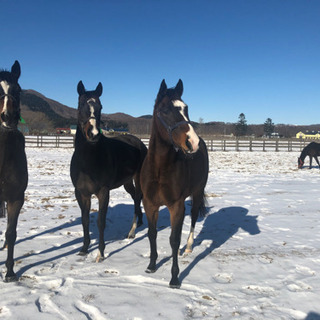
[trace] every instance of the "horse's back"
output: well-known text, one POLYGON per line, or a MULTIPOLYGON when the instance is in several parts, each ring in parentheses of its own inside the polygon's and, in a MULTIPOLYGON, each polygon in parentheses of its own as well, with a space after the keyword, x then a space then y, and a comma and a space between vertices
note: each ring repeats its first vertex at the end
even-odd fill
POLYGON ((129 134, 123 134, 109 139, 113 139, 117 141, 120 141, 131 146, 140 150, 141 152, 141 156, 144 158, 147 152, 147 149, 144 143, 137 137, 133 135, 129 134))
POLYGON ((310 143, 305 147, 307 154, 308 155, 312 156, 316 156, 320 155, 320 143, 314 142, 314 141, 310 143))
POLYGON ((97 144, 93 146, 85 142, 84 147, 76 144, 75 151, 71 163, 71 177, 74 185, 77 186, 79 184, 84 185, 79 179, 89 181, 90 183, 85 183, 85 185, 92 185, 92 189, 99 188, 104 185, 109 189, 114 189, 133 179, 134 175, 139 174, 147 149, 141 140, 131 135, 121 135, 114 137, 109 137, 101 136, 97 144))

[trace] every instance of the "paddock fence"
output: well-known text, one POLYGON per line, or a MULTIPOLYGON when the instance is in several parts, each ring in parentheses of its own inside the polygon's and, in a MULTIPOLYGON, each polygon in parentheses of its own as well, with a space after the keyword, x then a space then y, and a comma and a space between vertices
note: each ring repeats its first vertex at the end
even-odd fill
MULTIPOLYGON (((304 147, 311 142, 310 140, 296 139, 270 139, 248 138, 235 139, 237 138, 213 137, 215 138, 205 138, 204 140, 209 151, 259 151, 266 152, 270 151, 277 152, 281 151, 294 152, 301 152, 304 147)), ((26 136, 26 147, 72 148, 74 147, 74 136, 68 135, 52 135, 48 136, 42 135, 36 136, 26 136)), ((141 138, 148 148, 149 139, 147 138, 141 138)))

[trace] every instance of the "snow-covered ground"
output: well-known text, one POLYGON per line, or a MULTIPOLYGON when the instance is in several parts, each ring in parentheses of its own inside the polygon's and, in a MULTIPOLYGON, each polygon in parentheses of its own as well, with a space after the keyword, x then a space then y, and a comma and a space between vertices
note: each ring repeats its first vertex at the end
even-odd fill
MULTIPOLYGON (((130 226, 133 213, 133 203, 122 187, 112 192, 105 233, 107 258, 101 263, 94 263, 97 252, 97 200, 93 200, 91 218, 92 243, 88 257, 77 256, 82 244, 82 229, 79 209, 75 199, 69 175, 69 164, 73 149, 44 149, 28 148, 29 183, 26 193, 26 202, 19 218, 17 243, 15 249, 15 270, 21 279, 15 283, 0 282, 0 318, 19 319, 173 319, 320 319, 320 173, 318 168, 297 170, 297 152, 211 152, 209 181, 206 190, 210 214, 196 225, 194 252, 187 255, 183 253, 190 225, 190 204, 186 201, 187 211, 182 236, 180 264, 181 289, 168 288, 171 267, 169 237, 170 231, 169 214, 166 208, 161 209, 158 227, 158 271, 153 274, 144 273, 149 261, 149 248, 146 219, 143 226, 138 229, 134 241, 125 238, 130 226)), ((0 251, 0 268, 2 281, 5 274, 6 251, 0 251)), ((6 220, 0 219, 0 246, 3 246, 6 220)))

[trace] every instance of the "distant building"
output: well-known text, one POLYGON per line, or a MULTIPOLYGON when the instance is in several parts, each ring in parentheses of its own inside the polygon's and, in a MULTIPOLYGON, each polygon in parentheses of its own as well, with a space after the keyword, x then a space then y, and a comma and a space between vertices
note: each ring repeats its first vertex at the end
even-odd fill
POLYGON ((70 134, 71 132, 70 128, 56 128, 56 134, 70 134))
POLYGON ((72 135, 75 135, 76 134, 77 126, 78 125, 71 125, 70 127, 70 131, 72 135))
POLYGON ((320 139, 320 131, 310 131, 306 130, 308 131, 304 132, 301 131, 296 134, 296 138, 300 139, 304 139, 313 140, 320 139))

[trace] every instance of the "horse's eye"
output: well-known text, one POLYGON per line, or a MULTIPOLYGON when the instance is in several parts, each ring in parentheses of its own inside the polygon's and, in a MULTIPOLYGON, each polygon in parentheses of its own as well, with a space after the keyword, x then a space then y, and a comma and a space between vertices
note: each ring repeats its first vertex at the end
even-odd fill
POLYGON ((171 110, 169 106, 166 106, 162 108, 161 111, 162 112, 165 114, 168 114, 171 110))

